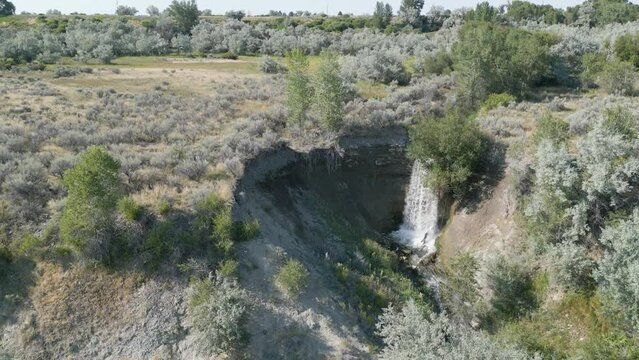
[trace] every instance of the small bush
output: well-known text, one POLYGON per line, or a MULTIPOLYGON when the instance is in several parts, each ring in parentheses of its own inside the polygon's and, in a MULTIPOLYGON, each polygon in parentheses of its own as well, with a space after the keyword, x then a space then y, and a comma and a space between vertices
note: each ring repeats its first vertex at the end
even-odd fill
POLYGON ((260 231, 260 225, 259 220, 255 219, 252 219, 244 221, 238 222, 236 224, 235 241, 248 241, 253 239, 259 235, 260 231))
POLYGON ((265 73, 269 74, 273 74, 282 73, 286 72, 286 67, 275 60, 272 57, 268 56, 264 56, 261 61, 260 64, 260 70, 265 73))
POLYGON ((442 50, 434 54, 426 55, 422 57, 418 57, 413 64, 413 68, 415 72, 421 75, 425 75, 432 74, 438 75, 449 74, 452 70, 453 62, 451 57, 446 51, 442 50))
POLYGON ((130 197, 125 197, 118 201, 117 207, 119 211, 127 220, 132 221, 137 221, 140 217, 142 212, 142 208, 135 201, 135 200, 130 197))
POLYGON ((490 266, 488 273, 488 282, 493 294, 491 300, 491 304, 497 315, 506 318, 517 318, 525 314, 531 310, 536 306, 536 298, 534 292, 532 275, 520 265, 514 262, 510 262, 501 257, 490 266))
POLYGON ((79 72, 77 69, 69 67, 56 67, 53 72, 55 78, 68 77, 72 77, 78 74, 79 72))
POLYGON ((249 305, 248 296, 245 291, 230 282, 210 279, 193 282, 190 288, 190 296, 189 309, 195 343, 201 355, 208 356, 225 354, 232 358, 236 357, 246 342, 247 338, 244 326, 249 305))
POLYGON ((487 112, 500 106, 505 106, 516 100, 515 96, 505 93, 500 93, 498 94, 490 94, 483 104, 481 108, 482 110, 487 112))
POLYGON ((219 265, 217 269, 217 274, 223 277, 229 278, 235 276, 237 272, 238 264, 239 263, 235 260, 231 259, 228 259, 219 264, 219 265))
POLYGON ((302 263, 296 260, 289 260, 280 269, 275 278, 276 285, 288 296, 292 298, 299 296, 308 284, 309 273, 302 263))
POLYGON ((554 117, 550 114, 545 114, 539 119, 533 136, 535 141, 538 142, 543 139, 550 140, 554 143, 561 143, 568 139, 570 125, 565 120, 554 117))
POLYGON ((598 84, 609 94, 623 95, 630 96, 634 94, 634 84, 637 77, 633 65, 627 62, 615 61, 609 61, 604 65, 601 73, 598 78, 598 84))

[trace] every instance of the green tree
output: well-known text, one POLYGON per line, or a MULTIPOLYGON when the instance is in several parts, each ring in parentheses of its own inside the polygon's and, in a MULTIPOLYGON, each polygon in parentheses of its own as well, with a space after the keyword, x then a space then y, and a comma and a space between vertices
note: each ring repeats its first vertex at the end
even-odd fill
POLYGON ((469 11, 466 15, 466 19, 469 20, 482 21, 489 22, 493 22, 497 21, 499 12, 496 7, 491 6, 486 0, 476 5, 476 9, 469 11))
POLYGON ((539 5, 531 3, 527 1, 518 0, 514 0, 508 7, 506 15, 513 20, 518 21, 532 20, 533 21, 542 21, 548 24, 564 23, 565 19, 562 9, 557 9, 549 5, 539 5))
POLYGON ((107 255, 112 235, 111 229, 114 219, 115 210, 122 193, 122 185, 119 175, 120 164, 102 147, 90 147, 80 157, 79 163, 64 173, 63 181, 68 191, 68 194, 60 222, 60 236, 63 242, 79 251, 83 251, 88 257, 100 260, 107 255))
POLYGON ((385 29, 390 23, 392 19, 393 11, 391 4, 385 4, 382 2, 377 2, 375 10, 373 14, 373 24, 375 28, 381 29, 385 29))
POLYGON ((173 18, 181 32, 186 34, 190 32, 197 23, 199 18, 200 13, 198 9, 197 4, 195 0, 184 0, 182 1, 174 0, 171 4, 168 9, 168 14, 173 18))
POLYGON ((467 119, 460 112, 452 111, 446 114, 444 118, 429 116, 423 118, 411 129, 409 151, 411 157, 431 166, 428 180, 431 186, 441 191, 451 191, 456 194, 464 194, 464 187, 467 181, 476 171, 487 149, 485 136, 481 132, 474 119, 467 119))
POLYGON ((306 119, 308 109, 310 108, 312 97, 311 79, 309 75, 309 62, 307 57, 301 49, 297 48, 289 53, 287 57, 287 63, 289 71, 287 78, 287 104, 289 112, 289 122, 292 124, 297 124, 300 132, 306 119))
POLYGON ((634 84, 637 78, 637 76, 634 67, 631 63, 615 60, 609 61, 604 64, 602 71, 599 75, 597 83, 607 92, 610 94, 624 95, 631 96, 634 92, 634 84))
POLYGON ((549 47, 546 40, 541 36, 522 30, 501 26, 495 23, 479 22, 469 22, 460 29, 459 39, 453 47, 453 57, 458 76, 460 98, 464 104, 473 107, 480 104, 489 94, 506 92, 519 96, 525 91, 540 81, 548 73, 550 64, 549 47))
POLYGON ((416 28, 421 27, 421 19, 422 21, 421 13, 423 9, 424 5, 424 0, 402 0, 399 11, 399 16, 402 21, 403 22, 416 28))
POLYGON ((14 15, 15 13, 15 7, 13 3, 7 0, 0 0, 0 16, 7 16, 14 15))
POLYGON ((639 34, 628 34, 621 36, 615 41, 614 48, 615 54, 620 60, 632 63, 635 67, 639 67, 639 34))
POLYGON ((344 92, 343 82, 338 56, 335 52, 323 51, 321 58, 320 63, 315 76, 315 107, 319 115, 321 123, 325 128, 335 131, 339 130, 342 120, 344 102, 343 104, 344 92))

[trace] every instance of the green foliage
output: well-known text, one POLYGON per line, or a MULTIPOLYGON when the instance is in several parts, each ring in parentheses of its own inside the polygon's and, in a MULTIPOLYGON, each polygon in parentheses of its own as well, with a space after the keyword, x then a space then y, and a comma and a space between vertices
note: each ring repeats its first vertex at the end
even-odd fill
POLYGON ((592 278, 591 276, 594 265, 593 261, 589 258, 585 247, 572 243, 561 243, 553 246, 547 255, 549 263, 550 275, 554 284, 564 289, 571 289, 575 290, 586 289, 592 285, 592 278))
POLYGON ((339 131, 342 122, 344 103, 344 98, 345 94, 338 56, 335 52, 324 51, 321 56, 320 62, 315 77, 314 91, 315 97, 315 108, 319 116, 320 121, 323 127, 332 131, 339 131))
POLYGON ((633 65, 629 63, 616 60, 612 60, 605 63, 599 76, 597 82, 604 90, 610 94, 624 95, 631 96, 634 94, 634 86, 637 76, 633 65))
POLYGON ((11 2, 7 0, 0 0, 0 17, 3 16, 7 16, 14 15, 15 13, 15 5, 11 2))
POLYGON ((386 28, 390 23, 392 19, 393 14, 393 10, 390 4, 385 4, 382 2, 377 2, 373 16, 372 23, 374 27, 381 30, 386 28))
POLYGON ((235 240, 240 242, 252 240, 258 236, 260 232, 260 224, 258 219, 250 219, 248 220, 236 222, 235 227, 235 240))
POLYGON ((450 261, 446 269, 447 281, 441 288, 441 297, 446 306, 453 315, 466 319, 472 318, 475 313, 475 306, 479 298, 479 287, 476 278, 476 274, 479 269, 479 265, 476 259, 469 253, 462 253, 450 259, 450 261))
POLYGON ((9 266, 13 261, 13 255, 9 249, 9 248, 3 245, 0 245, 0 280, 1 280, 6 276, 8 272, 7 270, 9 266))
POLYGON ((585 293, 578 293, 570 292, 563 295, 559 302, 541 309, 528 317, 504 325, 497 334, 497 338, 502 338, 527 350, 531 353, 538 353, 543 358, 569 358, 592 359, 632 359, 636 358, 639 348, 635 340, 616 329, 611 328, 609 321, 602 314, 599 298, 585 293))
POLYGON ((499 319, 505 319, 518 318, 526 314, 537 306, 537 300, 534 292, 532 275, 519 264, 509 261, 502 257, 500 257, 493 263, 488 271, 488 285, 492 292, 491 304, 495 312, 495 316, 499 319))
POLYGON ((238 261, 231 259, 227 259, 222 262, 218 265, 217 272, 220 276, 224 277, 229 278, 236 276, 238 265, 238 261))
POLYGON ((75 166, 64 173, 63 182, 68 190, 68 194, 63 212, 60 221, 60 237, 64 243, 80 251, 87 250, 89 256, 95 258, 101 258, 107 254, 111 234, 109 230, 113 224, 113 216, 117 202, 122 192, 122 185, 119 175, 120 164, 107 153, 103 147, 91 147, 80 155, 80 160, 75 166))
POLYGON ((474 120, 463 116, 460 112, 449 111, 442 119, 431 116, 427 116, 423 118, 411 129, 409 151, 411 157, 431 166, 428 180, 431 186, 437 189, 446 191, 451 190, 456 194, 463 194, 466 190, 465 185, 478 168, 487 150, 487 141, 474 120))
POLYGON ((626 34, 617 38, 614 45, 614 51, 617 58, 622 61, 632 63, 637 69, 639 66, 639 34, 626 34))
POLYGON ((581 58, 582 65, 581 82, 587 87, 591 87, 597 83, 597 79, 600 73, 602 72, 607 60, 605 55, 601 53, 588 53, 583 55, 582 60, 581 58))
POLYGON ((445 314, 427 314, 412 301, 409 302, 399 311, 392 307, 385 310, 377 324, 377 333, 382 339, 385 345, 380 354, 379 358, 383 360, 418 359, 440 359, 444 360, 463 359, 527 359, 528 357, 526 353, 513 347, 495 342, 480 332, 474 332, 450 321, 445 314))
POLYGON ((193 28, 197 23, 199 18, 200 13, 195 0, 184 0, 182 1, 174 0, 167 9, 167 13, 172 17, 180 31, 185 34, 190 33, 193 28))
POLYGON ((170 253, 173 248, 173 241, 172 232, 174 224, 170 221, 163 221, 154 225, 152 229, 148 233, 144 241, 143 246, 144 251, 150 255, 150 259, 149 263, 152 268, 157 268, 160 264, 170 253))
POLYGON ((398 269, 399 259, 395 253, 385 248, 374 240, 368 239, 364 239, 360 248, 363 256, 374 269, 381 269, 394 270, 398 269))
POLYGON ((30 257, 35 255, 42 247, 46 245, 46 241, 43 237, 32 234, 26 234, 12 244, 12 252, 18 255, 30 257))
POLYGON ((289 113, 289 122, 298 126, 300 132, 307 117, 307 112, 310 107, 313 92, 312 90, 310 77, 308 73, 309 67, 309 62, 307 57, 301 49, 297 48, 290 52, 287 57, 287 66, 289 70, 287 77, 287 105, 289 113))
POLYGON ((505 93, 501 93, 499 94, 490 94, 481 107, 482 111, 489 111, 496 108, 500 106, 505 106, 516 100, 515 96, 505 93))
POLYGON ((550 63, 549 48, 545 38, 538 34, 485 22, 468 22, 460 29, 458 41, 454 44, 453 49, 454 68, 459 73, 459 95, 462 101, 468 106, 473 107, 485 100, 490 93, 500 93, 505 92, 518 96, 542 80, 549 70, 550 63))
POLYGON ((465 15, 465 19, 468 21, 496 22, 498 19, 499 13, 498 9, 490 5, 490 3, 486 1, 476 4, 475 9, 468 11, 465 15))
POLYGON ((600 289, 604 295, 604 305, 609 308, 610 312, 617 313, 622 317, 628 327, 636 332, 639 328, 639 285, 636 280, 639 276, 639 262, 637 240, 639 236, 639 210, 635 210, 630 218, 607 227, 603 230, 600 240, 607 248, 604 256, 600 259, 598 268, 595 273, 599 283, 600 289))
POLYGON ((615 133, 623 135, 628 140, 636 139, 638 126, 637 120, 629 110, 620 106, 615 107, 604 109, 604 120, 603 125, 615 133))
POLYGON ((421 13, 423 9, 424 5, 424 0, 402 0, 398 14, 400 19, 403 23, 411 26, 414 28, 421 28, 423 17, 422 19, 421 13))
POLYGON ((563 143, 568 139, 569 133, 569 124, 561 118, 554 117, 551 113, 546 113, 538 119, 537 125, 533 136, 535 141, 538 142, 544 139, 552 141, 554 143, 563 143))
POLYGON ((589 20, 589 24, 593 26, 601 26, 614 23, 625 23, 639 19, 639 5, 637 5, 625 0, 596 0, 594 1, 585 3, 579 6, 583 8, 591 7, 592 11, 582 11, 582 13, 589 13, 590 18, 584 20, 589 20))
POLYGON ((508 7, 506 15, 510 18, 516 21, 542 21, 547 24, 555 24, 564 23, 565 19, 562 9, 555 8, 551 5, 540 5, 531 3, 531 2, 519 0, 513 0, 508 7))
POLYGON ((136 203, 134 199, 130 197, 125 197, 118 200, 117 207, 119 211, 124 217, 126 219, 130 221, 138 221, 142 213, 142 207, 136 203))
POLYGON ((198 351, 202 356, 223 355, 236 359, 247 341, 247 334, 244 326, 249 306, 249 299, 247 293, 236 285, 224 280, 209 279, 194 281, 190 286, 189 313, 192 324, 192 329, 198 351))
POLYGON ((288 260, 279 270, 275 278, 276 285, 288 296, 292 298, 295 298, 301 294, 308 284, 309 277, 309 273, 302 263, 296 260, 288 260))
POLYGON ((442 75, 443 74, 448 74, 452 71, 453 61, 449 53, 444 50, 440 50, 434 54, 425 56, 421 58, 416 59, 413 65, 414 71, 422 76, 430 74, 442 75))

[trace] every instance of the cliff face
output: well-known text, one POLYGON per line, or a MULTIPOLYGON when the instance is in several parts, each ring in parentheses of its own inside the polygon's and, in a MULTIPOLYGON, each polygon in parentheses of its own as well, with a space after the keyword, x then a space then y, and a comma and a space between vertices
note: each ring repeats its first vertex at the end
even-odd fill
POLYGON ((339 282, 334 271, 335 264, 352 262, 358 255, 347 244, 351 237, 368 234, 372 237, 377 237, 394 229, 401 221, 405 193, 410 174, 410 163, 404 154, 405 136, 394 140, 390 136, 385 142, 377 138, 365 139, 345 139, 339 149, 315 150, 303 153, 284 147, 263 155, 247 164, 244 176, 236 188, 234 214, 239 218, 257 218, 262 226, 259 238, 242 245, 240 252, 242 285, 255 295, 257 305, 249 321, 250 339, 249 351, 251 358, 265 359, 285 357, 316 358, 360 358, 369 356, 370 330, 363 326, 355 309, 349 305, 349 298, 339 282), (294 302, 282 296, 273 285, 273 278, 285 259, 297 259, 308 269, 310 275, 309 288, 294 302))

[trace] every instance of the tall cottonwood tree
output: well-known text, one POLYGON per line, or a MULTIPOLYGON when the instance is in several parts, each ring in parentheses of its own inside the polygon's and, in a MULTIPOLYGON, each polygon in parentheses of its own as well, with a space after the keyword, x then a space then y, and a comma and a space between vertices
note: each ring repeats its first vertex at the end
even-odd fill
POLYGON ((424 0, 402 0, 402 2, 399 11, 399 16, 403 22, 410 25, 414 27, 419 27, 421 24, 421 13, 423 9, 424 5, 424 0))
POLYGON ((341 76, 341 70, 338 55, 330 51, 326 51, 322 53, 321 60, 315 78, 315 85, 314 89, 315 97, 315 106, 323 127, 335 131, 341 126, 344 104, 343 100, 344 94, 343 80, 341 76))
POLYGON ((186 34, 190 33, 193 28, 197 23, 199 18, 200 12, 198 9, 197 4, 195 0, 188 0, 180 1, 174 0, 171 4, 167 10, 168 14, 173 18, 181 32, 186 34))
POLYGON ((383 29, 387 27, 390 23, 392 19, 393 10, 390 4, 381 2, 377 2, 375 10, 373 14, 373 26, 379 29, 383 29))
POLYGON ((289 71, 287 78, 287 105, 289 112, 289 124, 295 124, 301 129, 307 117, 307 113, 310 107, 313 93, 311 83, 311 79, 309 75, 309 61, 307 55, 300 49, 298 48, 291 51, 287 57, 287 63, 289 71))

